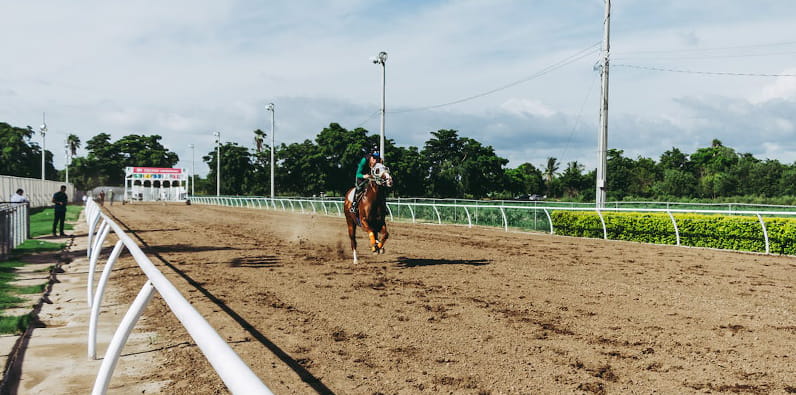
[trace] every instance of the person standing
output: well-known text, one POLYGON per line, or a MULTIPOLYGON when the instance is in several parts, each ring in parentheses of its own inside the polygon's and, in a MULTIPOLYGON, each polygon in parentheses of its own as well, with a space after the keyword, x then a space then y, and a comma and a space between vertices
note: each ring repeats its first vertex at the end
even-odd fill
POLYGON ((18 189, 17 189, 16 193, 11 196, 10 198, 10 202, 15 203, 22 203, 29 202, 29 200, 24 196, 24 192, 22 188, 18 189))
POLYGON ((53 195, 52 202, 54 205, 54 220, 52 230, 53 236, 57 236, 56 231, 57 226, 60 222, 60 236, 65 238, 64 229, 64 225, 66 213, 67 209, 68 197, 66 193, 67 187, 64 185, 62 185, 59 192, 57 192, 53 195))

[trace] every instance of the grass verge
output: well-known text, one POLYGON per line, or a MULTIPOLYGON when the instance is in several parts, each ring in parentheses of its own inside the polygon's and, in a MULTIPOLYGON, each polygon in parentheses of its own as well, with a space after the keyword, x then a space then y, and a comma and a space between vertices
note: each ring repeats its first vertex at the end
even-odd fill
POLYGON ((0 316, 0 333, 5 334, 17 334, 21 333, 25 331, 32 321, 31 313, 19 316, 0 316))
MULTIPOLYGON (((34 213, 30 215, 30 229, 31 237, 36 237, 51 234, 54 217, 54 209, 50 207, 34 213)), ((81 205, 74 205, 72 206, 68 206, 67 211, 64 229, 67 230, 74 230, 72 223, 76 222, 80 214, 85 207, 81 205)))

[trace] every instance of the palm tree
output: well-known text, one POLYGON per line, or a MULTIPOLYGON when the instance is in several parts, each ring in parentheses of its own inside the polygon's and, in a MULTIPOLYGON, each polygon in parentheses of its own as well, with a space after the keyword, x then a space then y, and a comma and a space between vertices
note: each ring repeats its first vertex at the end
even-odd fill
POLYGON ((558 162, 557 158, 553 157, 547 157, 547 164, 544 171, 544 176, 546 181, 547 189, 547 195, 550 196, 550 190, 551 184, 559 168, 560 163, 558 162))
POLYGON ((77 151, 80 147, 81 143, 80 138, 74 134, 70 134, 67 138, 67 143, 68 149, 72 157, 76 156, 77 151))
POLYGON ((256 149, 256 153, 261 153, 263 149, 263 143, 266 136, 266 133, 259 129, 258 129, 254 131, 255 138, 254 136, 254 138, 256 149))

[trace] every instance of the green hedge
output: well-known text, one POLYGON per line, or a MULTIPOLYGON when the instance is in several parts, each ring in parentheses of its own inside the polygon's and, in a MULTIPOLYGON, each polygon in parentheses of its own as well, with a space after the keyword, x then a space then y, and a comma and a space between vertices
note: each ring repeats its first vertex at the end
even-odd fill
MULTIPOLYGON (((765 242, 763 232, 757 217, 690 214, 674 214, 679 230, 681 245, 746 251, 765 252, 765 242)), ((608 239, 636 241, 659 244, 676 244, 676 236, 672 222, 667 213, 631 213, 603 212, 608 239)), ((581 237, 603 238, 603 228, 599 216, 595 212, 567 211, 554 211, 551 216, 556 234, 581 237)), ((770 252, 775 254, 796 255, 796 219, 764 217, 769 239, 770 252)))

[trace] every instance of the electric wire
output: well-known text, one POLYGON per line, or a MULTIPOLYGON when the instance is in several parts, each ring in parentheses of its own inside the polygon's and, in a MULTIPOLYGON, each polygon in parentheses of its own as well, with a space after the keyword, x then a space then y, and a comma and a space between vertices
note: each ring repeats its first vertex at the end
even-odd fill
POLYGON ((381 112, 381 110, 379 109, 374 112, 356 126, 355 125, 354 129, 357 129, 363 126, 368 122, 374 118, 375 116, 381 112))
POLYGON ((706 75, 736 76, 753 77, 796 77, 796 74, 780 74, 758 73, 721 72, 688 70, 657 67, 649 66, 643 66, 627 64, 611 64, 612 67, 621 67, 654 71, 669 72, 706 75))
POLYGON ((392 111, 387 111, 387 113, 394 114, 398 114, 421 111, 440 108, 469 101, 492 94, 535 79, 590 55, 597 51, 596 47, 600 46, 602 42, 598 42, 543 68, 529 76, 509 83, 484 92, 445 103, 409 109, 392 111))
POLYGON ((590 97, 599 78, 595 77, 589 87, 589 89, 581 104, 579 111, 575 119, 575 121, 565 144, 564 149, 560 157, 564 158, 568 151, 568 150, 575 132, 580 125, 585 105, 590 97))

